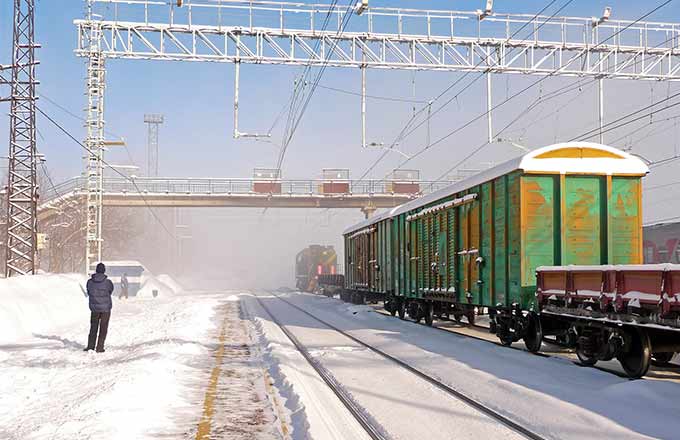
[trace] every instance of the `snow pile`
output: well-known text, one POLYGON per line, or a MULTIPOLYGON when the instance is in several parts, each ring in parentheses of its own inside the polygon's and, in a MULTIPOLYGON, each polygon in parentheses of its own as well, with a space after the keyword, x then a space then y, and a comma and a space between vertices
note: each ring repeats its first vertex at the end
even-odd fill
POLYGON ((89 313, 88 301, 83 292, 86 281, 84 276, 75 274, 63 275, 43 275, 23 276, 6 279, 0 279, 0 345, 13 343, 23 339, 31 337, 34 333, 47 333, 59 328, 70 325, 89 313))
POLYGON ((169 287, 175 294, 182 292, 184 289, 176 280, 169 275, 167 274, 161 274, 156 278, 165 285, 169 287))
POLYGON ((140 298, 153 298, 154 291, 156 291, 158 296, 174 295, 182 290, 177 283, 172 280, 168 275, 154 276, 147 272, 146 272, 141 276, 142 285, 136 296, 140 298), (164 282, 169 280, 169 283, 164 282))

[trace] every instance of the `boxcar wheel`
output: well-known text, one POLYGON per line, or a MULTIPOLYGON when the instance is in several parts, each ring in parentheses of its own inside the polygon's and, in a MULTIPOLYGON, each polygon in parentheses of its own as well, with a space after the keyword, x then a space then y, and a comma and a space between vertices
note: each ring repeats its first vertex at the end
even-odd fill
POLYGON ((389 304, 389 311, 392 317, 393 316, 394 317, 396 315, 398 307, 398 300, 394 299, 391 299, 388 304, 389 304))
POLYGON ((405 313, 406 311, 405 306, 406 308, 405 300, 401 299, 403 300, 400 300, 397 307, 398 315, 401 320, 404 320, 405 318, 405 313))
POLYGON ((466 317, 468 322, 471 326, 474 326, 475 324, 475 313, 474 308, 473 308, 466 313, 466 317))
POLYGON ((527 332, 524 338, 525 345, 528 351, 535 353, 539 352, 540 350, 543 337, 543 333, 540 318, 536 313, 530 312, 527 317, 529 324, 527 328, 527 332))
POLYGON ((512 345, 513 341, 513 337, 506 325, 499 323, 497 325, 497 335, 500 341, 501 345, 508 347, 512 345))
POLYGON ((675 353, 671 352, 663 352, 659 353, 653 353, 651 360, 652 365, 657 366, 663 367, 668 366, 673 357, 675 353))
POLYGON ((645 331, 637 329, 627 331, 630 338, 630 344, 627 351, 622 353, 617 357, 625 372, 632 378, 641 378, 646 374, 650 366, 651 356, 651 342, 649 336, 645 331))
POLYGON ((428 326, 432 326, 434 318, 434 305, 431 303, 426 303, 424 307, 425 307, 424 314, 425 322, 428 326))

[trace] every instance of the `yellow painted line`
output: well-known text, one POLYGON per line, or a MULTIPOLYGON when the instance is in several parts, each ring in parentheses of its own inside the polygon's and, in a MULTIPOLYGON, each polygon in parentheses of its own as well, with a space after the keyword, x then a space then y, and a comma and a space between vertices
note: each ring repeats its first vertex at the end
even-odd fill
POLYGON ((215 353, 215 365, 212 370, 209 383, 205 395, 203 407, 203 415, 198 427, 196 435, 196 440, 208 440, 210 435, 212 418, 214 413, 214 407, 217 391, 217 386, 221 370, 222 363, 225 351, 225 342, 226 338, 225 331, 227 321, 227 317, 224 318, 219 337, 219 345, 215 353))
POLYGON ((290 433, 283 413, 281 410, 281 405, 272 386, 272 380, 267 370, 263 370, 263 375, 265 388, 267 393, 272 399, 273 406, 275 410, 281 426, 281 431, 284 439, 290 439, 290 433))

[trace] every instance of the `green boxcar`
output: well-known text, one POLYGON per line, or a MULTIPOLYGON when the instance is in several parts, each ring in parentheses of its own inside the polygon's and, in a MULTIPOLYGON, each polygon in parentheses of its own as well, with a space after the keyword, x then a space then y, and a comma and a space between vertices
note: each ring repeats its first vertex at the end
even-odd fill
POLYGON ((633 264, 642 262, 641 179, 649 170, 644 163, 628 153, 602 145, 580 142, 554 145, 536 150, 436 192, 412 201, 347 229, 344 233, 346 244, 347 289, 382 294, 395 310, 402 304, 421 304, 407 309, 409 314, 427 314, 427 307, 436 307, 440 313, 466 314, 472 319, 471 310, 483 308, 494 310, 515 307, 525 310, 532 310, 535 296, 535 270, 538 266, 580 264, 633 264), (367 267, 362 246, 374 246, 378 253, 376 264, 379 282, 365 281, 358 267, 367 267))

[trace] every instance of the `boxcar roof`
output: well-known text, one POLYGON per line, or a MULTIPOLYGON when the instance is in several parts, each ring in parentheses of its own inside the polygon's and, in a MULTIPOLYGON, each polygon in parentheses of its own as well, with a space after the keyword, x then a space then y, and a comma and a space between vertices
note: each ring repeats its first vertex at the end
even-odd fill
POLYGON ((428 205, 441 199, 461 192, 517 170, 529 173, 590 174, 617 175, 628 175, 645 176, 649 171, 647 165, 639 158, 616 148, 589 142, 571 142, 551 145, 534 150, 434 192, 401 205, 391 210, 349 227, 344 231, 343 235, 359 230, 385 219, 428 205))

